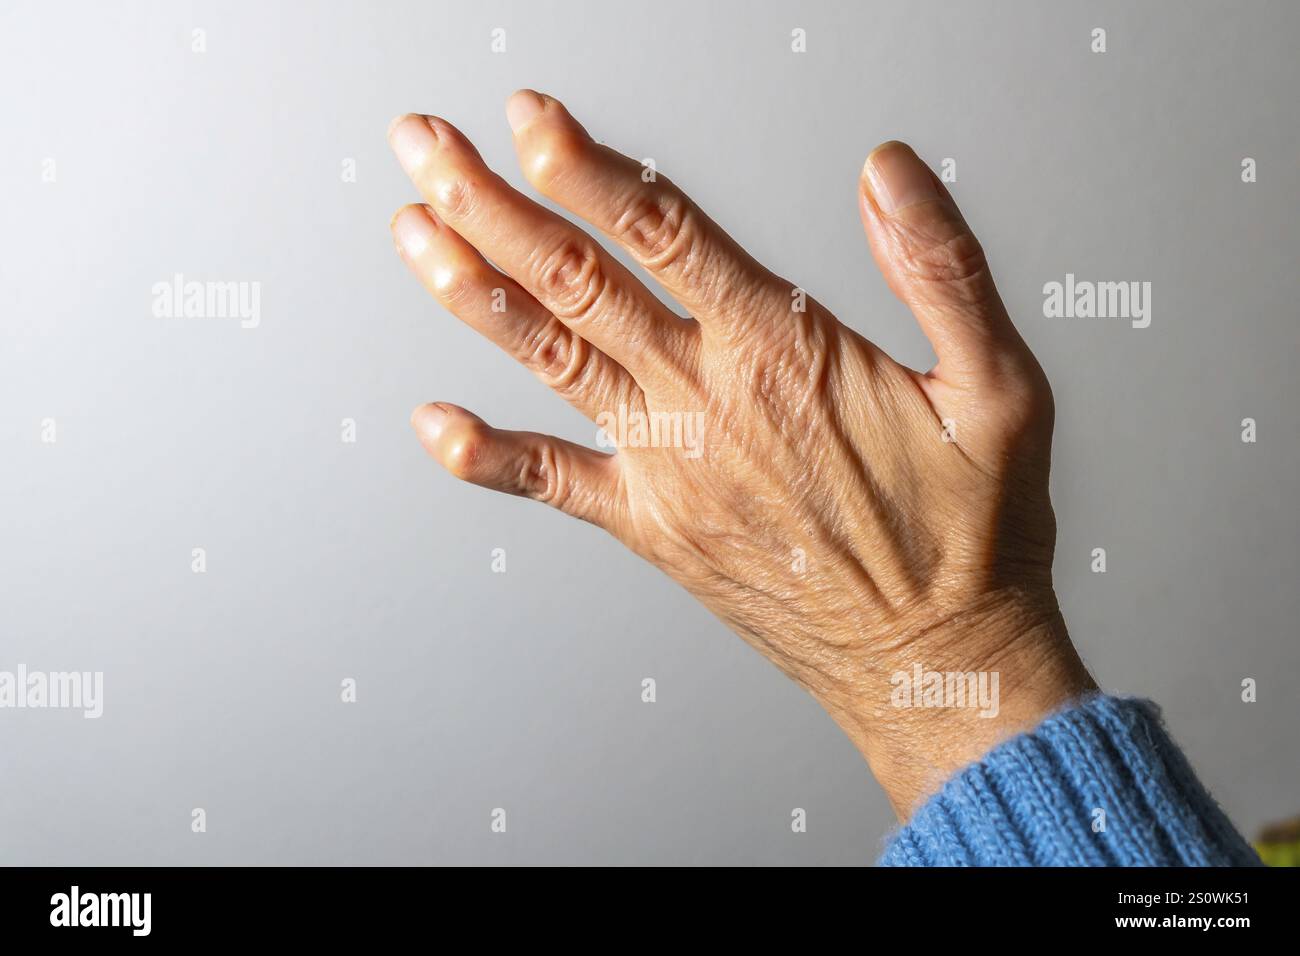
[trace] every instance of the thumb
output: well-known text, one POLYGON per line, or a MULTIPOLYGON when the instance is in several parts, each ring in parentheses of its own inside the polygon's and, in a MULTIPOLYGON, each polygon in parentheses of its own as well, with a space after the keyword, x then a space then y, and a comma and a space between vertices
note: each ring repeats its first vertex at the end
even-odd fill
POLYGON ((860 209, 872 253, 891 289, 912 311, 939 359, 931 375, 957 386, 980 384, 998 376, 1025 370, 1037 367, 1009 318, 990 273, 983 250, 941 182, 905 143, 890 141, 878 147, 868 156, 860 183, 860 209))

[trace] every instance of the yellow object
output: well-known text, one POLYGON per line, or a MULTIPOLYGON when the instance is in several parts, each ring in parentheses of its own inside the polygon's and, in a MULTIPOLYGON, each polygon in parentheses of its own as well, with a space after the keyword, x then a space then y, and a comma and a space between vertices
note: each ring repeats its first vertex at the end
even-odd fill
POLYGON ((1266 826, 1255 841, 1254 846, 1262 861, 1269 867, 1300 867, 1300 817, 1266 826))

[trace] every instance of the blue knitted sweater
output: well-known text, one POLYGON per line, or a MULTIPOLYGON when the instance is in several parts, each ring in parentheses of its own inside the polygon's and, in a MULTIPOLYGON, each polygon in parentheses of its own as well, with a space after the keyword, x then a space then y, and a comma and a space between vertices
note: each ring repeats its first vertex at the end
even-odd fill
POLYGON ((1259 859, 1209 795, 1163 727, 1158 708, 1149 701, 1096 695, 1047 719, 1034 730, 1001 744, 978 762, 961 771, 915 813, 910 822, 890 838, 879 864, 891 866, 1079 866, 1216 866, 1259 865, 1259 859))

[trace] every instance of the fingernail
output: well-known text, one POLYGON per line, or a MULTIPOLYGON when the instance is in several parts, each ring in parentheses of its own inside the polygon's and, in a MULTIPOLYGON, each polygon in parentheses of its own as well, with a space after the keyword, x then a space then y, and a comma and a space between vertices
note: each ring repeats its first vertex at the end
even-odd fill
POLYGON ((868 156, 865 168, 868 184, 877 205, 885 215, 890 215, 915 204, 936 199, 940 196, 929 168, 918 158, 911 148, 902 143, 891 141, 878 147, 868 156))
POLYGON ((394 239, 400 250, 409 258, 419 257, 429 245, 434 235, 436 227, 429 215, 421 206, 407 206, 398 212, 391 223, 394 239))
POLYGON ((506 108, 507 119, 512 131, 516 133, 543 110, 544 103, 540 95, 531 90, 523 89, 513 94, 507 103, 506 108))
POLYGON ((394 120, 390 126, 388 135, 390 143, 405 171, 410 174, 420 167, 431 154, 436 150, 438 143, 437 137, 427 118, 417 114, 406 114, 394 120))
POLYGON ((429 446, 436 442, 446 422, 448 416, 446 408, 437 403, 427 403, 416 408, 411 415, 410 423, 417 433, 423 443, 429 446))

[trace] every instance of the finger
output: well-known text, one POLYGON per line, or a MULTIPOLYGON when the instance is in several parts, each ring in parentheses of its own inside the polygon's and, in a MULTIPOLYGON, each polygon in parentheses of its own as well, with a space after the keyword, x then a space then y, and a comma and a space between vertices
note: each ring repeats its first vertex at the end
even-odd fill
POLYGON ((669 382, 686 357, 689 324, 669 311, 655 296, 585 232, 519 193, 486 166, 470 142, 442 119, 408 114, 394 123, 389 137, 401 163, 440 217, 479 251, 517 281, 559 320, 624 366, 640 384, 669 382))
POLYGON ((603 411, 642 404, 639 389, 627 371, 560 322, 511 279, 493 268, 470 244, 443 223, 424 205, 411 205, 399 210, 392 222, 393 237, 402 256, 430 292, 444 307, 536 374, 540 380, 593 420, 603 411))
POLYGON ((770 301, 789 301, 790 286, 758 263, 669 180, 648 167, 594 141, 559 101, 530 90, 518 90, 507 103, 507 112, 521 166, 530 183, 544 195, 583 218, 620 245, 708 329, 742 322, 754 313, 743 307, 747 295, 771 289, 770 301))
POLYGON ((958 384, 1003 374, 1016 374, 1032 357, 1013 325, 997 291, 981 247, 941 182, 907 145, 889 141, 868 156, 860 185, 860 209, 873 255, 893 292, 910 307, 939 358, 932 375, 958 384))
POLYGON ((426 451, 455 477, 480 486, 537 500, 617 534, 622 525, 624 500, 616 458, 551 436, 534 433, 493 429, 472 413, 446 402, 421 405, 412 415, 411 423, 426 451))

